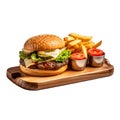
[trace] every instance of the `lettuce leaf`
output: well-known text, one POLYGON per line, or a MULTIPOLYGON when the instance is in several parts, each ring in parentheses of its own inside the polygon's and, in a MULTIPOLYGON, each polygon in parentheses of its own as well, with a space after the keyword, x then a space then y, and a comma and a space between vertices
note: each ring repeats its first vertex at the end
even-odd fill
POLYGON ((66 50, 64 50, 60 53, 56 59, 57 62, 63 62, 69 58, 71 53, 70 50, 64 49, 66 50))
POLYGON ((49 57, 43 56, 41 57, 37 55, 39 54, 35 53, 32 53, 31 55, 31 59, 34 61, 36 61, 40 63, 45 61, 49 61, 54 60, 54 58, 50 56, 49 57))
POLYGON ((34 61, 41 61, 41 58, 37 56, 37 54, 36 53, 32 53, 31 55, 31 59, 34 61))
POLYGON ((19 51, 19 57, 22 59, 29 58, 30 56, 30 54, 23 53, 25 52, 23 51, 19 51))

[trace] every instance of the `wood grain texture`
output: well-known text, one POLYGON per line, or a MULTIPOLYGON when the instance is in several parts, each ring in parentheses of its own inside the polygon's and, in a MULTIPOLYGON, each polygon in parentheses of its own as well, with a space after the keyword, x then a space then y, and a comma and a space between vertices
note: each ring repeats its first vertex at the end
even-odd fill
POLYGON ((76 71, 68 70, 63 73, 59 75, 47 77, 38 77, 30 76, 26 74, 25 74, 20 70, 19 66, 13 67, 7 69, 7 74, 6 72, 8 79, 9 79, 14 83, 19 86, 25 89, 30 90, 38 90, 47 88, 54 87, 62 85, 70 84, 84 81, 100 78, 109 76, 113 74, 114 70, 113 64, 112 66, 106 58, 105 61, 102 67, 97 68, 91 67, 86 67, 84 71, 76 71))

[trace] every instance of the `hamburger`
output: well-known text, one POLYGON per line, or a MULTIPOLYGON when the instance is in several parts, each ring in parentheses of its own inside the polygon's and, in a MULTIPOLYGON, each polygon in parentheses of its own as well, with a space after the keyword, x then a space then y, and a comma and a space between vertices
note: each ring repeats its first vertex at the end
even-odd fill
POLYGON ((59 37, 55 35, 49 34, 44 34, 40 35, 34 36, 28 39, 24 44, 23 50, 19 51, 20 65, 20 67, 21 71, 27 74, 35 76, 50 76, 59 74, 65 71, 68 67, 68 60, 70 56, 70 51, 65 48, 65 42, 59 37))

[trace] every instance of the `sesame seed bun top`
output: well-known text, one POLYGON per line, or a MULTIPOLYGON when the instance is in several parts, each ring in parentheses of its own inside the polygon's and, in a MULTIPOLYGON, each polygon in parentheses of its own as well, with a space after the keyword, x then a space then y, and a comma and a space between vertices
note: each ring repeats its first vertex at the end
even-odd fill
POLYGON ((44 34, 40 35, 34 36, 30 38, 25 42, 23 50, 24 48, 24 50, 33 51, 38 51, 53 50, 63 48, 65 45, 64 41, 59 37, 55 35, 49 34, 44 34))

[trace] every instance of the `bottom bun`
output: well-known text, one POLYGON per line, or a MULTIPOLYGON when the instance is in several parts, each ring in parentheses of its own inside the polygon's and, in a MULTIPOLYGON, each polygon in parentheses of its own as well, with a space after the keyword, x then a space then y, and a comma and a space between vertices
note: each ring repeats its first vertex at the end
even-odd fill
POLYGON ((63 66, 60 68, 56 70, 45 70, 35 69, 31 69, 24 66, 20 64, 20 67, 21 71, 27 74, 34 76, 50 76, 57 75, 62 73, 66 70, 68 66, 67 65, 63 66))

